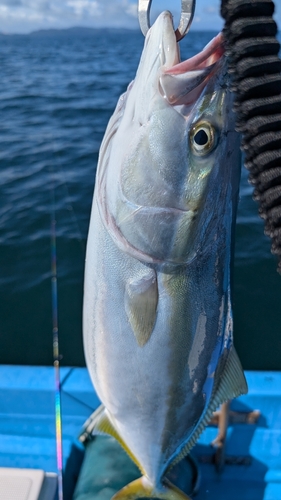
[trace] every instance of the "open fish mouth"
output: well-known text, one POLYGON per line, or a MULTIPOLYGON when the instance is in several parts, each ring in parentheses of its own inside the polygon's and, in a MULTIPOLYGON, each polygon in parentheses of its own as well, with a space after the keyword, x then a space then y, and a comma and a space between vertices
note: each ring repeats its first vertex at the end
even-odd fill
POLYGON ((198 97, 208 81, 217 69, 217 65, 224 55, 224 40, 221 32, 216 37, 211 40, 200 53, 184 61, 176 63, 171 67, 163 67, 159 83, 159 90, 163 97, 167 99, 170 104, 175 105, 190 105, 194 103, 198 97))
POLYGON ((215 63, 218 62, 224 53, 224 41, 222 33, 220 33, 210 41, 203 49, 200 53, 190 58, 185 61, 180 62, 164 72, 167 74, 180 74, 184 73, 188 71, 192 71, 201 69, 205 69, 211 66, 215 63))

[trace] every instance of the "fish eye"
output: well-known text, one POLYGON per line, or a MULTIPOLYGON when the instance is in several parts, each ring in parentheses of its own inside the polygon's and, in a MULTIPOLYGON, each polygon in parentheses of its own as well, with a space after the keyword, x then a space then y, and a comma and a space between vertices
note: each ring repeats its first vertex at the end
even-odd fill
POLYGON ((205 121, 202 121, 195 124, 191 130, 190 134, 190 138, 191 146, 193 153, 199 156, 203 156, 209 154, 213 150, 217 143, 217 135, 215 127, 209 122, 205 121))

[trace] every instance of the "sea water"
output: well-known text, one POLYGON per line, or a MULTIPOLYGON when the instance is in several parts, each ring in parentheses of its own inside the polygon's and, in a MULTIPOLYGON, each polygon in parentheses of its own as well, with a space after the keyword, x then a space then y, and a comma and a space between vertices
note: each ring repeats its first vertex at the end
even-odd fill
MULTIPOLYGON (((57 242, 59 336, 63 365, 84 365, 82 341, 82 298, 85 249, 99 147, 108 121, 119 98, 135 75, 144 39, 139 31, 109 30, 74 30, 61 32, 50 31, 18 36, 0 36, 0 260, 0 363, 17 364, 52 364, 51 255, 50 232, 51 217, 55 210, 57 242)), ((237 224, 234 281, 234 328, 235 344, 245 369, 281 369, 281 277, 276 272, 276 261, 270 252, 270 241, 263 233, 263 223, 258 216, 258 207, 252 199, 252 188, 247 181, 247 172, 243 166, 237 224)), ((216 33, 192 32, 181 43, 182 56, 186 58, 200 51, 216 33)))

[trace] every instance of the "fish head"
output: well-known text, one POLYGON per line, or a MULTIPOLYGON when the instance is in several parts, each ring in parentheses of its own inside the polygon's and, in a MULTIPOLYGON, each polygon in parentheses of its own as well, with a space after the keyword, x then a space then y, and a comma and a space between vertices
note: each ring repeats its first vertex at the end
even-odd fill
POLYGON ((234 128, 234 118, 232 110, 232 97, 228 88, 228 78, 223 46, 223 38, 220 33, 197 55, 181 63, 171 14, 166 10, 158 18, 147 34, 143 51, 135 79, 129 86, 127 92, 120 99, 114 114, 109 123, 101 149, 97 179, 97 196, 100 213, 105 226, 116 243, 122 250, 144 262, 177 265, 187 264, 217 237, 220 226, 217 221, 225 220, 226 204, 228 214, 232 214, 232 200, 237 197, 240 161, 239 138, 234 128))

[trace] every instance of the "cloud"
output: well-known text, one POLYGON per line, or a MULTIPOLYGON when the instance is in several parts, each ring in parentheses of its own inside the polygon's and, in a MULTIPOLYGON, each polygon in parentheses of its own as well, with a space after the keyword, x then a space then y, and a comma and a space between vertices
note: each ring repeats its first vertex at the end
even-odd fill
POLYGON ((127 14, 131 16, 136 18, 138 17, 138 13, 137 6, 136 4, 130 4, 126 7, 125 11, 127 14))
POLYGON ((78 17, 86 15, 94 16, 98 15, 99 16, 101 15, 101 11, 100 6, 97 1, 85 0, 69 0, 66 2, 66 6, 71 8, 76 16, 78 17))
MULTIPOLYGON (((137 0, 0 0, 0 32, 25 33, 38 29, 57 28, 64 28, 75 26, 102 27, 106 26, 134 28, 138 29, 137 10, 137 0)), ((221 29, 223 23, 219 14, 220 0, 202 0, 197 2, 194 23, 195 29, 212 29, 217 30, 221 29)), ((171 8, 172 1, 153 0, 151 12, 151 23, 156 17, 164 8, 171 8), (164 4, 168 3, 170 7, 164 4)), ((180 16, 179 8, 180 4, 179 0, 173 8, 173 13, 176 26, 180 16)), ((276 13, 275 20, 281 24, 281 7, 277 1, 275 3, 276 13)))
POLYGON ((132 28, 137 28, 137 0, 0 0, 0 31, 24 33, 37 29, 48 28, 52 27, 57 28, 64 28, 77 25, 93 27, 108 26, 122 26, 132 28))
POLYGON ((204 12, 208 14, 218 14, 218 12, 219 12, 217 7, 213 6, 208 6, 204 8, 204 12))

